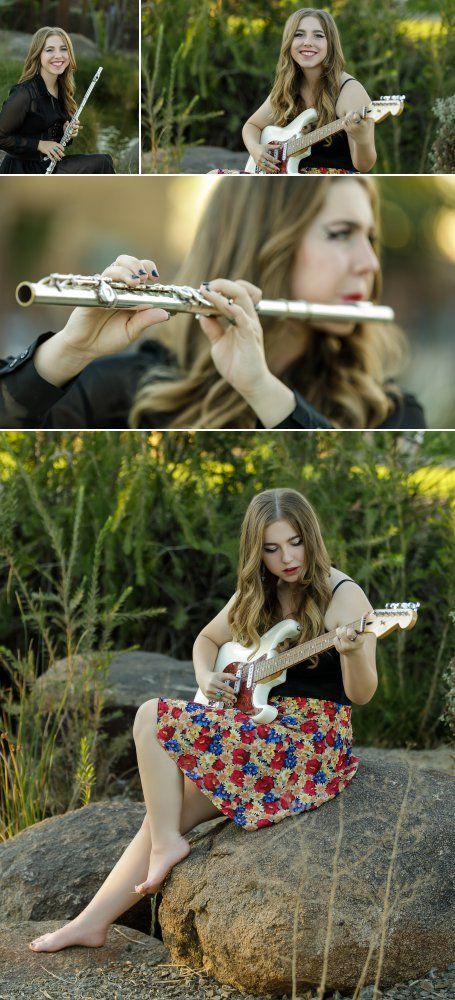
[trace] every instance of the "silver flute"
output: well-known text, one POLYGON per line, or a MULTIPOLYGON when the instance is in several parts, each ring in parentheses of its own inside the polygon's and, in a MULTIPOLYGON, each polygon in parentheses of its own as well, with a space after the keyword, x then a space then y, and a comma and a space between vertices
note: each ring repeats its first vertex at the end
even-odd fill
MULTIPOLYGON (((37 282, 22 281, 16 288, 16 301, 24 307, 34 304, 134 309, 143 306, 161 308, 173 314, 181 312, 207 316, 215 316, 220 313, 197 289, 187 286, 142 283, 132 288, 124 283, 105 278, 100 275, 89 276, 54 273, 37 282)), ((337 322, 353 321, 358 322, 369 321, 387 323, 394 322, 394 311, 389 307, 362 301, 329 305, 297 300, 278 299, 274 300, 263 299, 255 307, 259 316, 286 317, 298 319, 337 322)))
MULTIPOLYGON (((59 144, 66 147, 72 137, 73 126, 80 116, 103 70, 101 65, 96 72, 82 100, 67 125, 59 144)), ((59 161, 51 160, 46 171, 46 175, 53 173, 59 161)))

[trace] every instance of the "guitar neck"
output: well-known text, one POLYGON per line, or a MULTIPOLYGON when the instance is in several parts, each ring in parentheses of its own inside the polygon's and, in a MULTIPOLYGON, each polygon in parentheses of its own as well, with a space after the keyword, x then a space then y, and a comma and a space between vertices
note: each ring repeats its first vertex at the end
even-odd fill
MULTIPOLYGON (((331 648, 335 645, 336 635, 336 628, 324 634, 276 655, 276 656, 263 662, 258 663, 255 670, 255 681, 263 681, 277 673, 296 665, 313 656, 331 648)), ((362 624, 362 617, 354 622, 350 623, 350 627, 361 628, 362 624)))
POLYGON ((287 145, 287 155, 289 156, 297 154, 312 145, 342 130, 344 125, 344 118, 340 118, 304 136, 303 135, 297 136, 289 141, 287 145))

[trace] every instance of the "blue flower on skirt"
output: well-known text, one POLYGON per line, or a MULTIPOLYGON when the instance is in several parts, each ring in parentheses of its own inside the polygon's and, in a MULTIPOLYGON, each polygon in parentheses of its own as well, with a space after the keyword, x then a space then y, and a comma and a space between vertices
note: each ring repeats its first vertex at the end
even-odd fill
POLYGON ((164 744, 164 747, 168 750, 174 751, 176 752, 181 750, 181 746, 179 742, 178 741, 174 739, 169 739, 171 740, 167 740, 164 744))
POLYGON ((313 736, 313 742, 317 743, 318 742, 324 739, 324 734, 323 732, 319 730, 313 736))
POLYGON ((194 715, 193 720, 194 723, 199 725, 203 727, 209 726, 210 723, 208 718, 203 712, 197 715, 194 715))
POLYGON ((327 776, 324 771, 319 771, 315 774, 313 779, 315 783, 319 784, 319 783, 323 784, 327 783, 327 776))
POLYGON ((272 792, 270 791, 263 796, 263 801, 266 802, 273 802, 277 801, 278 797, 272 792))
POLYGON ((246 820, 245 811, 243 806, 238 806, 233 816, 233 820, 238 824, 242 826, 246 825, 246 820))
POLYGON ((224 800, 229 801, 231 797, 230 793, 226 789, 225 785, 222 783, 216 787, 215 794, 224 800))
POLYGON ((266 743, 277 743, 281 742, 282 736, 276 732, 276 730, 272 729, 266 738, 266 743))
POLYGON ((256 775, 258 772, 258 766, 251 762, 249 762, 242 767, 242 771, 247 774, 256 775))
POLYGON ((297 719, 295 718, 296 717, 283 715, 281 718, 281 723, 285 725, 296 726, 298 723, 297 719))
POLYGON ((293 749, 289 749, 286 753, 284 767, 293 769, 297 764, 297 758, 293 749))
POLYGON ((222 752, 222 746, 220 741, 218 740, 213 739, 210 744, 208 748, 209 751, 215 755, 219 756, 222 752))
POLYGON ((249 731, 255 728, 255 723, 250 720, 247 721, 240 726, 240 730, 245 731, 249 731))
POLYGON ((343 746, 343 742, 342 737, 338 733, 337 735, 334 742, 334 748, 337 749, 341 748, 343 746))
POLYGON ((200 712, 201 710, 201 704, 196 702, 188 702, 186 705, 186 710, 191 713, 200 712))
POLYGON ((193 770, 185 772, 189 779, 190 779, 195 782, 201 778, 201 774, 196 770, 193 769, 193 770))

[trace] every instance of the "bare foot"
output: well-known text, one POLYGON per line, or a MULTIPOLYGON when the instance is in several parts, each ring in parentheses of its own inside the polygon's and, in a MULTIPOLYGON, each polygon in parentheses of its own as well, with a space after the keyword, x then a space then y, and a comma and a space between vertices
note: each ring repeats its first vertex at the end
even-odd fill
POLYGON ((182 837, 167 847, 160 850, 152 850, 150 858, 148 874, 147 879, 139 885, 135 886, 135 890, 137 894, 142 895, 149 893, 155 893, 159 888, 167 875, 174 866, 188 856, 190 849, 189 843, 182 837))
POLYGON ((107 934, 107 930, 91 928, 86 924, 79 924, 75 921, 72 921, 54 932, 45 934, 35 939, 30 943, 29 947, 32 951, 39 952, 55 952, 71 946, 77 945, 87 947, 100 947, 105 944, 107 934))

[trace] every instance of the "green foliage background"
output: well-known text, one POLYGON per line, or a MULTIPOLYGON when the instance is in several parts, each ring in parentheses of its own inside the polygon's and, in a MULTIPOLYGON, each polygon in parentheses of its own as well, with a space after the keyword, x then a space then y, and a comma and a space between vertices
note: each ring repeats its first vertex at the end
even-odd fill
MULTIPOLYGON (((195 98, 197 111, 203 113, 223 112, 221 117, 189 122, 185 135, 187 143, 199 142, 242 151, 241 127, 245 120, 264 100, 271 88, 285 20, 298 6, 291 0, 269 0, 266 6, 252 0, 176 0, 171 5, 164 0, 142 0, 142 39, 145 75, 153 75, 157 49, 156 44, 160 27, 164 29, 159 71, 163 100, 172 84, 175 108, 182 108, 195 98), (181 45, 177 64, 175 58, 177 45, 181 45)), ((433 112, 434 101, 455 94, 455 1, 408 0, 405 7, 394 0, 358 0, 354 7, 350 0, 332 0, 323 5, 335 18, 340 34, 348 71, 362 82, 373 99, 385 94, 405 93, 407 99, 405 112, 396 120, 389 119, 376 129, 378 161, 374 170, 379 173, 411 173, 432 172, 430 150, 440 126, 433 112)), ((145 148, 150 149, 150 142, 145 129, 145 148)), ((162 138, 163 145, 172 141, 172 135, 162 138)))
MULTIPOLYGON (((286 485, 302 490, 317 509, 332 561, 359 582, 376 608, 389 601, 421 601, 418 625, 410 633, 396 633, 379 645, 380 688, 370 705, 354 710, 357 740, 383 745, 431 746, 440 738, 444 688, 440 678, 450 658, 449 610, 454 607, 453 497, 455 492, 451 433, 433 432, 422 436, 391 432, 357 433, 180 432, 148 435, 140 432, 78 434, 41 432, 31 435, 11 432, 0 436, 0 511, 3 584, 0 601, 1 646, 14 651, 33 647, 40 672, 48 666, 47 650, 36 627, 24 627, 7 564, 12 558, 31 594, 51 596, 60 574, 36 496, 60 536, 62 546, 70 548, 78 491, 84 487, 85 505, 79 519, 77 550, 71 555, 74 593, 90 578, 94 550, 100 535, 98 582, 101 599, 110 605, 120 593, 131 587, 123 609, 135 615, 143 608, 165 608, 156 618, 123 620, 115 632, 115 649, 136 645, 182 658, 191 657, 192 642, 200 629, 221 608, 235 588, 237 550, 240 524, 249 498, 261 488, 286 485)), ((66 633, 54 628, 55 657, 66 655, 66 633)), ((92 635, 93 649, 100 649, 101 633, 92 635)))
MULTIPOLYGON (((137 58, 129 55, 102 55, 103 73, 91 100, 84 110, 81 120, 82 127, 80 134, 70 147, 69 155, 77 153, 88 153, 96 151, 110 153, 113 157, 116 171, 120 171, 121 159, 131 141, 138 138, 138 114, 137 105, 138 83, 137 58)), ((8 96, 10 89, 18 80, 22 72, 23 60, 10 60, 2 57, 2 52, 0 47, 0 107, 8 96)), ((100 64, 100 58, 82 56, 78 58, 76 102, 81 100, 100 64)))

